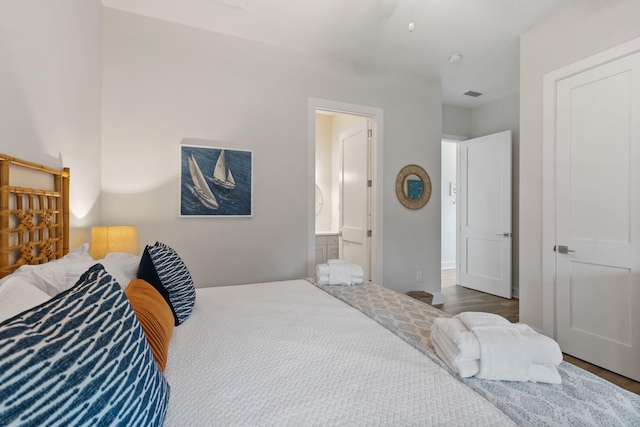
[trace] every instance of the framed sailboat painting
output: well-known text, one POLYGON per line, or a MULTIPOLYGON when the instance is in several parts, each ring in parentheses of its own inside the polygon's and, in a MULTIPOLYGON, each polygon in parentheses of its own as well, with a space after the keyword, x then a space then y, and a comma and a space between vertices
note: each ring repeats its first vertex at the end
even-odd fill
POLYGON ((249 150, 242 150, 181 144, 180 217, 252 217, 253 161, 253 152, 249 150))

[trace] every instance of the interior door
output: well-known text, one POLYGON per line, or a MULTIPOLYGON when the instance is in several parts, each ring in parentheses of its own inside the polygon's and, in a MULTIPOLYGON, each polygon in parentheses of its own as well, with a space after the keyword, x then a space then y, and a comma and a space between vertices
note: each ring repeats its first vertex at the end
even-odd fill
POLYGON ((555 184, 556 262, 556 297, 557 339, 564 352, 640 381, 640 172, 640 69, 640 54, 636 53, 560 80, 556 87, 556 179, 555 184))
POLYGON ((506 298, 511 298, 511 130, 500 133, 460 142, 460 182, 458 186, 458 198, 460 205, 460 285, 506 298))
POLYGON ((370 152, 371 132, 370 119, 362 125, 351 129, 340 135, 342 160, 340 198, 340 223, 341 243, 340 254, 341 258, 349 262, 362 266, 365 280, 370 280, 370 239, 367 232, 370 228, 370 188, 368 184, 370 173, 370 152))

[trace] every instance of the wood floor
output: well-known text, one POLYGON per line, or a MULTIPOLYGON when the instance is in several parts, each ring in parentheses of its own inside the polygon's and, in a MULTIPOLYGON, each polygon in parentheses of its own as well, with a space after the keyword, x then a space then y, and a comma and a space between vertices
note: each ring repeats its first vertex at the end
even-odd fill
MULTIPOLYGON (((510 300, 469 289, 456 285, 456 269, 450 269, 442 270, 442 291, 445 303, 433 306, 453 315, 466 311, 480 311, 498 314, 513 322, 519 322, 519 300, 515 298, 510 300)), ((636 394, 640 394, 640 383, 593 365, 581 360, 565 354, 564 360, 590 372, 636 394)))

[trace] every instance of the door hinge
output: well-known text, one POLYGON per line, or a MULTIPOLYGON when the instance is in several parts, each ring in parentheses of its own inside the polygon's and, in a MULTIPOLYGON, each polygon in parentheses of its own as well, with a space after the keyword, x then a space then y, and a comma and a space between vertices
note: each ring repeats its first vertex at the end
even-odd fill
POLYGON ((368 180, 367 183, 367 187, 372 187, 372 180, 368 180))
POLYGON ((372 129, 368 129, 368 137, 372 137, 372 129))
POLYGON ((372 230, 367 230, 367 237, 372 237, 372 230))
POLYGON ((555 245, 554 244, 553 251, 556 252, 556 250, 557 246, 555 245))

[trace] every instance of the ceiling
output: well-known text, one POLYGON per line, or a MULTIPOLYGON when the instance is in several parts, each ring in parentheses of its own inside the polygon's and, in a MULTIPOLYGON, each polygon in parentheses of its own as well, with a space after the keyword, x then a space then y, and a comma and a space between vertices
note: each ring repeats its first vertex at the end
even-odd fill
POLYGON ((104 6, 262 42, 342 59, 364 65, 396 70, 442 79, 443 104, 473 108, 519 90, 519 36, 534 26, 584 0, 268 0, 102 0, 104 6), (462 60, 452 64, 448 59, 455 52, 461 53, 462 60), (461 94, 471 90, 482 93, 481 97, 473 98, 461 94), (408 31, 409 22, 414 22, 414 32, 408 31))

